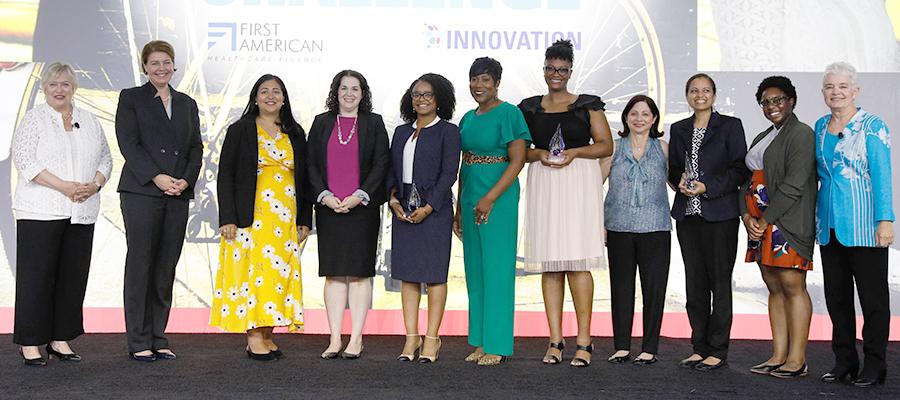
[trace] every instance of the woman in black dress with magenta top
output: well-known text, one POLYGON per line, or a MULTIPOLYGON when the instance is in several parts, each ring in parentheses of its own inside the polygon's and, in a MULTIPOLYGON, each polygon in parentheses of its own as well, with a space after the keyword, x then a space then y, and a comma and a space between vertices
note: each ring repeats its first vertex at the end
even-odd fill
POLYGON ((308 174, 315 202, 315 211, 319 258, 319 275, 325 277, 324 299, 331 333, 330 344, 320 357, 327 359, 336 358, 339 354, 346 359, 358 359, 363 349, 362 334, 366 316, 372 300, 372 278, 375 274, 377 243, 380 226, 380 206, 386 201, 385 180, 389 163, 388 139, 382 116, 372 112, 371 92, 364 75, 352 70, 345 70, 337 73, 332 82, 326 105, 329 111, 316 116, 310 130, 308 144, 308 174), (352 323, 350 341, 341 354, 341 328, 345 307, 349 304, 352 323))
POLYGON ((429 73, 418 78, 405 93, 401 103, 401 116, 408 123, 397 127, 393 136, 391 151, 391 171, 387 177, 390 196, 390 207, 394 215, 392 226, 392 249, 391 256, 392 278, 403 281, 401 292, 404 320, 407 334, 406 343, 398 360, 413 361, 420 350, 420 362, 436 362, 441 344, 438 335, 447 296, 447 279, 450 255, 453 214, 451 189, 457 178, 460 156, 460 136, 458 127, 450 122, 455 106, 454 88, 444 76, 429 73), (424 342, 418 333, 418 314, 421 283, 426 283, 428 290, 428 323, 424 342))

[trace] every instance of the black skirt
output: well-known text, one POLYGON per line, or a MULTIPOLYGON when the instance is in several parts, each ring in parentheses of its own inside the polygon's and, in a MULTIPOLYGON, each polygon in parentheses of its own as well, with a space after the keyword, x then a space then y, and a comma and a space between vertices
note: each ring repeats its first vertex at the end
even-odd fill
POLYGON ((325 205, 317 204, 315 208, 316 225, 319 259, 319 276, 331 277, 338 276, 371 277, 375 275, 377 244, 380 227, 380 206, 365 206, 361 204, 345 214, 336 213, 325 205))

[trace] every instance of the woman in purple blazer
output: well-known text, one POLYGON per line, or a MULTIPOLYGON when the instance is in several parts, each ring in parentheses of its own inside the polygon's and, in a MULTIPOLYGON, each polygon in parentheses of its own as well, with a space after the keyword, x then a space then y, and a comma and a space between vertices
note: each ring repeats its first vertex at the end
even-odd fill
POLYGON ((453 85, 444 76, 428 73, 413 82, 401 100, 401 116, 408 123, 395 128, 391 147, 391 170, 387 178, 387 189, 390 194, 390 207, 394 215, 392 225, 391 278, 403 281, 401 292, 404 320, 407 334, 405 346, 397 360, 413 362, 420 351, 420 362, 436 362, 441 344, 438 335, 447 296, 447 278, 449 265, 453 219, 453 203, 451 189, 457 178, 460 156, 460 136, 458 127, 450 122, 456 104, 453 85), (418 332, 418 314, 422 283, 428 286, 428 323, 424 342, 418 332))

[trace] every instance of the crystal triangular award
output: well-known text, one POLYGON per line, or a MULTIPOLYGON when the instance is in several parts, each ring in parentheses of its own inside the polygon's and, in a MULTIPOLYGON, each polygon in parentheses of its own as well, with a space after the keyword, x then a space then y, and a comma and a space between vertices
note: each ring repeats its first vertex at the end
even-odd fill
POLYGON ((549 145, 549 152, 550 154, 548 158, 549 161, 555 163, 561 163, 566 157, 562 154, 565 149, 565 145, 561 130, 561 124, 558 125, 553 135, 550 140, 549 145))
POLYGON ((421 197, 418 191, 414 182, 411 185, 410 193, 408 197, 407 206, 408 213, 411 214, 420 207, 422 202, 421 197))

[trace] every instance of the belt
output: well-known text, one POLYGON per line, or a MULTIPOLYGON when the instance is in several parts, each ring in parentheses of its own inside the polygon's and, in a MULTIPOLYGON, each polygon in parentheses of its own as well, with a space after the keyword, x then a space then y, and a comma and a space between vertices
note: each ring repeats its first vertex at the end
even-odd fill
POLYGON ((509 156, 495 156, 479 155, 472 152, 467 152, 462 153, 462 158, 463 162, 467 165, 480 164, 495 164, 509 162, 509 156))

